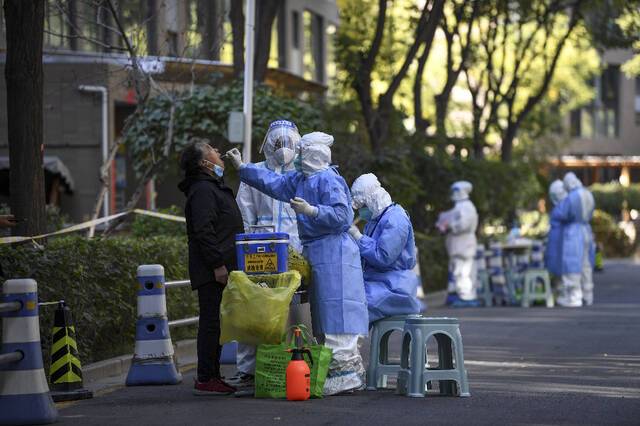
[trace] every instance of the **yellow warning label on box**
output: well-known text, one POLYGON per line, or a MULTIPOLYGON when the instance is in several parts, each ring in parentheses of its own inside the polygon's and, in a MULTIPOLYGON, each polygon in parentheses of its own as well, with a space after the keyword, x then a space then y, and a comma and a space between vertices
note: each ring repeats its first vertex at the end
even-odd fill
POLYGON ((277 272, 277 253, 255 253, 253 254, 245 254, 245 272, 250 273, 260 273, 264 272, 271 273, 277 272))

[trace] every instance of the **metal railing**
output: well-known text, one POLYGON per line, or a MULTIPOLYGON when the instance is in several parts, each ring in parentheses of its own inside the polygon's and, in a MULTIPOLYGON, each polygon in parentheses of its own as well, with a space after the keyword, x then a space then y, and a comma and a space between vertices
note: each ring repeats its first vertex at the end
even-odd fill
POLYGON ((2 364, 21 361, 24 357, 24 353, 22 351, 18 350, 18 351, 11 352, 3 354, 0 354, 0 365, 2 364))
MULTIPOLYGON (((197 324, 199 321, 199 316, 194 316, 196 317, 192 317, 170 321, 168 323, 169 327, 177 327, 197 324)), ((165 282, 165 289, 174 288, 178 288, 183 287, 190 286, 190 280, 177 280, 173 281, 169 281, 165 282)))
MULTIPOLYGON (((0 365, 8 363, 21 361, 24 357, 24 353, 19 350, 3 354, 0 354, 0 365)), ((12 302, 4 302, 0 303, 0 312, 12 312, 19 311, 22 307, 22 303, 19 301, 14 301, 12 302)))
POLYGON ((6 302, 0 303, 0 313, 5 312, 12 312, 20 310, 22 307, 22 303, 18 301, 13 301, 15 302, 6 302))

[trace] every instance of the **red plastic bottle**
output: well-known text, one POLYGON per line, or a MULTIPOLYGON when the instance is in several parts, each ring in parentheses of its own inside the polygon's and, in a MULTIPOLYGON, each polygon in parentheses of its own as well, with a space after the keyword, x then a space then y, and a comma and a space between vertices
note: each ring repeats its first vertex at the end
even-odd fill
MULTIPOLYGON (((292 357, 286 369, 286 394, 287 400, 294 401, 303 401, 310 399, 310 369, 307 363, 304 359, 304 354, 307 353, 312 365, 313 363, 310 349, 300 348, 290 349, 287 351, 292 353, 292 357)), ((299 337, 300 329, 295 329, 296 337, 299 337)))

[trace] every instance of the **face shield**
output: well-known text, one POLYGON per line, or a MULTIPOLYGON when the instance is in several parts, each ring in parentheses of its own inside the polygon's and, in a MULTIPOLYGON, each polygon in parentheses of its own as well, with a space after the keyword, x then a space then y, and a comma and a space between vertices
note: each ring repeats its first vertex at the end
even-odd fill
POLYGON ((300 136, 294 123, 286 120, 277 120, 271 124, 260 148, 260 152, 264 154, 268 160, 272 160, 281 166, 287 165, 294 159, 296 151, 300 141, 300 136))

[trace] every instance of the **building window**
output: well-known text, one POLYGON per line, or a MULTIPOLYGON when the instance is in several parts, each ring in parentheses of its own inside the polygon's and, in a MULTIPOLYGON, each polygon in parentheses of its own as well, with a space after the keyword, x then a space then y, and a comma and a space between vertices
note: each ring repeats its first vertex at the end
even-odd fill
POLYGON ((168 56, 174 57, 178 57, 179 56, 178 41, 178 35, 176 32, 172 31, 167 31, 167 40, 168 52, 168 56))
POLYGON ((620 95, 619 91, 620 75, 619 65, 609 65, 604 71, 600 77, 596 78, 593 84, 595 91, 595 97, 591 104, 578 110, 571 111, 571 135, 575 137, 588 138, 617 138, 619 135, 619 107, 620 95))
POLYGON ((298 11, 292 11, 292 44, 294 49, 300 49, 300 16, 298 11))
MULTIPOLYGON (((144 56, 148 54, 149 50, 149 43, 147 21, 148 17, 153 11, 147 12, 147 2, 142 0, 135 0, 137 1, 120 2, 118 6, 118 13, 125 32, 128 37, 130 42, 138 55, 144 56)), ((118 45, 124 48, 125 44, 121 37, 114 33, 118 40, 118 45)))
POLYGON ((636 125, 640 126, 640 77, 636 77, 635 80, 635 121, 636 125))
POLYGON ((65 22, 65 16, 67 12, 61 3, 50 0, 45 3, 44 42, 44 46, 52 48, 61 48, 68 47, 69 33, 69 27, 65 22))
POLYGON ((223 0, 222 21, 221 40, 219 43, 220 47, 219 60, 224 63, 231 64, 233 63, 233 34, 230 16, 231 5, 229 0, 223 0))
POLYGON ((327 85, 331 86, 335 79, 337 74, 337 69, 335 48, 336 30, 336 26, 332 24, 328 24, 326 28, 326 34, 327 40, 326 49, 327 65, 326 63, 327 81, 327 85))
POLYGON ((323 34, 322 35, 323 22, 322 17, 306 10, 303 15, 304 39, 304 44, 303 61, 304 71, 303 75, 306 80, 314 80, 320 82, 324 81, 323 34))
POLYGON ((279 52, 278 45, 279 47, 278 40, 279 40, 278 33, 278 23, 279 19, 277 17, 274 20, 272 27, 270 44, 268 66, 270 68, 279 68, 279 52))

